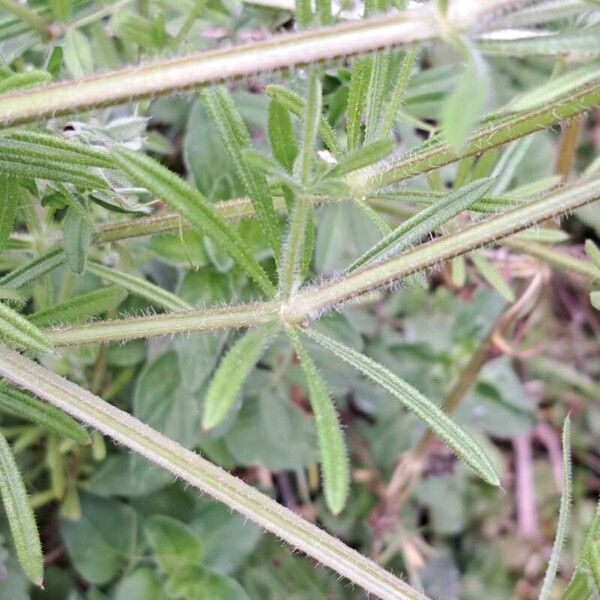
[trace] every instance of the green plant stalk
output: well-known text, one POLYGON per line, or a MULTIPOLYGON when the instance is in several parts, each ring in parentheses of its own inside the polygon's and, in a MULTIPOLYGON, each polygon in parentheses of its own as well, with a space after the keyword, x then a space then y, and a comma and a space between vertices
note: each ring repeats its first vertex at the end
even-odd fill
POLYGON ((402 278, 419 271, 439 265, 444 261, 469 252, 484 245, 493 243, 542 221, 560 216, 583 205, 600 199, 600 178, 582 180, 541 198, 465 228, 455 234, 442 237, 421 245, 415 249, 368 268, 365 268, 325 284, 298 294, 293 305, 286 307, 282 319, 294 322, 300 322, 308 318, 316 316, 355 297, 382 286, 393 284, 402 278))
POLYGON ((0 374, 10 381, 28 390, 69 414, 172 473, 178 478, 195 487, 242 514, 295 547, 382 599, 425 600, 425 596, 341 542, 218 467, 166 437, 130 415, 105 402, 100 398, 6 347, 0 345, 0 374))
POLYGON ((561 121, 579 114, 600 104, 600 81, 596 80, 558 99, 550 104, 510 116, 479 128, 468 138, 464 151, 457 153, 446 143, 442 141, 430 142, 392 163, 367 168, 357 172, 350 178, 351 185, 359 192, 365 194, 404 180, 416 175, 434 170, 463 158, 479 154, 497 146, 553 126, 561 121))
POLYGON ((280 303, 272 302, 263 302, 254 304, 225 307, 203 310, 195 310, 175 312, 162 315, 153 315, 128 319, 114 320, 83 324, 82 325, 45 330, 46 338, 53 346, 67 346, 91 343, 96 343, 174 334, 189 332, 203 332, 260 325, 276 321, 280 303))
POLYGON ((532 225, 563 214, 600 198, 600 177, 587 180, 581 180, 534 201, 475 224, 454 234, 439 238, 372 267, 364 268, 344 277, 313 288, 309 287, 296 293, 290 303, 268 302, 199 311, 194 311, 76 325, 46 331, 47 338, 53 346, 67 346, 88 343, 103 342, 196 331, 210 331, 218 329, 259 325, 279 319, 291 324, 301 323, 319 316, 322 312, 341 305, 373 290, 393 284, 408 275, 436 266, 453 257, 468 253, 477 248, 495 242, 532 225))
MULTIPOLYGON (((434 13, 425 8, 405 11, 398 14, 343 24, 317 30, 277 36, 251 45, 215 50, 178 58, 148 63, 74 81, 60 82, 22 92, 0 95, 0 127, 32 122, 139 99, 169 94, 233 78, 334 59, 434 38, 441 35, 440 27, 434 13)), ((520 3, 516 0, 486 0, 464 11, 457 11, 450 24, 460 30, 466 29, 488 15, 497 14, 498 9, 509 10, 520 3)))

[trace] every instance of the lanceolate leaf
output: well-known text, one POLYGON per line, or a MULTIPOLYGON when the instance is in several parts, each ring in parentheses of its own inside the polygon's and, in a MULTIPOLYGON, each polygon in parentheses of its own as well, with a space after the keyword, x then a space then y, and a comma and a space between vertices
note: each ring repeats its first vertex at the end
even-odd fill
POLYGON ((80 295, 37 312, 28 317, 29 321, 39 327, 57 324, 69 323, 84 320, 90 317, 98 315, 115 308, 127 297, 127 291, 116 285, 103 288, 84 294, 80 295))
POLYGON ((252 202, 260 225, 276 256, 279 257, 281 240, 279 222, 273 206, 273 202, 267 181, 263 174, 246 164, 243 154, 244 149, 251 147, 251 141, 249 133, 241 116, 237 110, 229 93, 224 87, 213 87, 202 91, 201 96, 211 118, 218 130, 234 167, 237 171, 252 202))
POLYGON ((268 117, 268 133, 273 155, 278 162, 291 174, 295 160, 298 153, 293 127, 289 111, 281 102, 274 98, 269 102, 268 117))
POLYGON ((236 341, 220 363, 209 385, 204 403, 203 428, 210 429, 220 424, 225 418, 232 407, 239 392, 250 372, 264 351, 271 338, 273 331, 272 326, 263 326, 250 331, 236 341))
POLYGON ((329 508, 334 514, 338 514, 344 507, 348 493, 349 479, 349 467, 344 440, 341 428, 333 402, 329 395, 324 381, 318 372, 312 360, 301 343, 296 332, 288 329, 288 334, 292 341, 308 384, 309 398, 314 415, 321 458, 325 496, 329 508))
POLYGON ((563 486, 560 504, 558 524, 550 560, 547 568, 539 597, 539 600, 549 600, 551 589, 558 569, 559 560, 567 533, 568 524, 570 513, 572 490, 571 456, 570 449, 570 419, 568 415, 564 422, 562 436, 563 458, 563 486))
POLYGON ((52 349, 43 332, 18 313, 3 303, 0 303, 0 338, 10 345, 49 353, 52 349))
POLYGON ((89 435, 82 426, 64 412, 47 403, 42 401, 27 393, 14 388, 5 384, 0 384, 0 412, 36 423, 49 430, 71 439, 81 444, 89 444, 89 435))
POLYGON ((41 545, 33 511, 30 504, 25 487, 9 446, 4 436, 0 433, 0 493, 11 531, 18 559, 24 571, 29 579, 38 586, 42 586, 43 576, 43 559, 41 545))
POLYGON ((56 247, 22 266, 9 272, 0 279, 0 285, 14 289, 22 287, 64 264, 65 257, 64 252, 62 247, 56 247))
POLYGON ((372 59, 369 57, 361 57, 354 60, 352 70, 348 100, 347 127, 347 138, 348 150, 352 150, 358 146, 360 142, 362 118, 370 82, 372 66, 372 59))
POLYGON ((367 263, 383 259, 408 247, 432 232, 446 222, 485 196, 491 188, 492 180, 484 179, 472 183, 451 192, 445 197, 432 204, 405 221, 393 231, 368 250, 351 265, 348 270, 353 270, 367 263))
POLYGON ((64 252, 67 264, 75 274, 81 274, 85 268, 87 260, 87 254, 92 240, 93 230, 89 221, 77 210, 73 207, 69 207, 64 218, 63 223, 64 252))
POLYGON ((0 252, 6 247, 13 229, 16 214, 20 198, 20 193, 18 187, 16 178, 9 173, 1 172, 0 175, 0 252))
MULTIPOLYGON (((488 83, 485 64, 482 58, 475 51, 469 50, 467 56, 467 62, 456 87, 450 96, 445 101, 442 112, 442 130, 445 138, 453 149, 457 152, 461 152, 465 145, 468 135, 480 116, 481 112, 484 107, 487 92, 486 87, 488 83)), ((468 47, 464 44, 462 47, 467 51, 468 47)))
POLYGON ((268 295, 274 291, 273 285, 262 268, 256 261, 247 245, 199 191, 195 189, 164 167, 145 155, 122 148, 114 148, 112 151, 116 161, 126 174, 137 184, 143 186, 177 211, 196 228, 222 246, 255 280, 268 295))
POLYGON ((513 291, 500 274, 480 253, 473 253, 470 257, 472 262, 483 277, 507 302, 515 302, 515 297, 513 291))
MULTIPOLYGON (((266 87, 265 91, 268 96, 282 104, 286 108, 297 117, 303 118, 305 110, 305 102, 303 98, 287 88, 277 85, 270 85, 266 87)), ((325 117, 321 116, 319 120, 318 129, 318 133, 324 145, 335 157, 339 157, 341 153, 336 137, 335 132, 325 117)))
POLYGON ((393 142, 388 139, 376 141, 351 151, 339 160, 337 165, 329 172, 330 176, 338 177, 364 167, 369 166, 386 157, 393 150, 393 142))
POLYGON ((140 277, 94 262, 90 262, 87 268, 87 272, 91 273, 105 280, 118 285, 135 294, 146 299, 155 304, 171 310, 188 310, 192 308, 191 305, 170 292, 140 277))
POLYGON ((396 376, 389 370, 371 359, 312 329, 302 331, 306 336, 329 350, 339 358, 350 364, 374 382, 389 392, 427 424, 438 437, 445 443, 486 482, 492 485, 499 485, 499 480, 492 463, 484 451, 471 435, 416 389, 396 376))

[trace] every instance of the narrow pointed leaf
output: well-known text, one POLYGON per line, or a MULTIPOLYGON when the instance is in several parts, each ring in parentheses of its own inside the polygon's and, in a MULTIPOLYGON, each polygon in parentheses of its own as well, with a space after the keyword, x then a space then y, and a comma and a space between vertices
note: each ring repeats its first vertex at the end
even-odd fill
POLYGON ((408 219, 368 250, 351 265, 348 270, 353 270, 367 263, 381 260, 408 247, 434 231, 443 224, 485 196, 491 188, 492 181, 488 179, 482 179, 448 193, 445 198, 441 198, 412 217, 408 219))
POLYGON ((155 304, 174 311, 181 310, 190 310, 192 306, 172 293, 140 277, 94 262, 90 262, 86 270, 88 272, 117 285, 121 286, 132 293, 144 298, 155 304))
POLYGON ((425 397, 415 388, 395 375, 391 371, 367 357, 351 349, 337 341, 311 329, 301 331, 308 337, 332 352, 340 359, 348 363, 375 383, 385 389, 419 417, 447 445, 486 482, 495 486, 499 485, 499 480, 493 465, 485 452, 470 434, 436 405, 425 397))
POLYGON ((299 164, 299 176, 302 183, 307 184, 310 178, 314 161, 316 148, 315 146, 318 127, 322 111, 322 88, 320 78, 318 71, 314 69, 309 72, 309 77, 305 109, 303 117, 302 136, 300 149, 298 158, 299 164))
POLYGON ((116 285, 103 288, 84 294, 80 295, 37 312, 27 318, 30 322, 39 327, 57 324, 70 323, 88 319, 90 317, 99 315, 115 308, 127 297, 127 291, 116 285))
POLYGON ((249 247, 199 191, 193 188, 169 170, 147 156, 121 147, 116 147, 111 150, 120 168, 137 184, 143 186, 162 200, 179 213, 196 228, 220 245, 247 271, 267 294, 273 293, 273 286, 265 272, 255 259, 249 247))
POLYGON ((385 137, 390 133, 392 126, 404 99, 417 53, 415 46, 406 51, 399 73, 391 93, 378 133, 378 137, 385 137))
POLYGON ((487 80, 485 64, 482 58, 475 52, 470 52, 466 65, 453 92, 446 100, 442 109, 441 123, 444 136, 448 143, 457 153, 463 150, 470 132, 480 116, 485 104, 487 80))
POLYGON ((393 149, 393 140, 385 139, 376 141, 351 151, 339 160, 336 166, 330 171, 328 175, 338 177, 346 174, 361 168, 369 166, 386 157, 393 149))
POLYGON ((369 86, 366 101, 365 136, 365 143, 371 142, 376 138, 380 120, 380 115, 386 88, 390 61, 390 57, 388 53, 380 51, 372 59, 372 65, 369 86))
POLYGON ((560 556, 566 538, 570 513, 572 490, 571 455, 570 448, 570 419, 568 415, 564 422, 562 436, 563 462, 563 487, 561 496, 558 523, 552 551, 539 596, 539 600, 547 600, 550 598, 551 588, 557 573, 560 556))
POLYGON ((348 459, 343 435, 334 404, 330 396, 324 381, 310 357, 303 346, 295 331, 288 330, 307 382, 311 407, 314 414, 322 466, 322 472, 326 502, 333 514, 338 514, 344 507, 347 497, 350 477, 348 459))
POLYGON ((0 302, 0 338, 10 345, 43 352, 52 352, 51 346, 43 332, 25 318, 5 304, 0 302))
MULTIPOLYGON (((265 91, 269 97, 278 101, 293 114, 297 117, 303 118, 305 110, 305 102, 302 97, 285 87, 273 84, 266 87, 265 91)), ((321 116, 318 127, 318 133, 324 145, 335 157, 339 157, 341 153, 335 132, 325 117, 321 116)))
POLYGON ((360 144, 362 119, 371 77, 372 61, 371 57, 358 57, 353 63, 348 99, 347 120, 347 143, 349 152, 354 149, 360 144))
POLYGON ((588 257, 598 270, 600 271, 600 248, 591 240, 586 240, 585 245, 585 250, 588 257))
POLYGON ((268 115, 268 135, 274 158, 291 174, 294 164, 298 151, 289 109, 280 102, 276 98, 272 98, 269 104, 268 115))
POLYGON ((89 436, 86 430, 76 421, 62 411, 47 403, 42 401, 27 393, 5 384, 0 384, 0 412, 38 424, 51 431, 60 435, 71 439, 80 444, 89 444, 89 436))
POLYGON ((250 331, 240 338, 236 342, 221 361, 209 385, 204 403, 203 428, 210 429, 220 424, 225 418, 232 407, 244 382, 264 351, 271 338, 273 330, 271 326, 263 326, 250 331))
POLYGON ((10 528, 18 560, 28 578, 38 586, 42 586, 43 576, 43 559, 41 545, 33 511, 30 504, 25 487, 9 446, 4 436, 0 433, 0 493, 10 528))
POLYGON ((20 288, 49 273, 55 269, 63 265, 65 260, 64 252, 62 247, 57 247, 21 266, 12 270, 0 279, 0 285, 14 289, 20 288))
POLYGON ((590 550, 589 560, 590 564, 590 568, 595 587, 597 592, 600 593, 600 539, 596 538, 591 545, 590 550))
POLYGON ((14 225, 16 214, 20 199, 20 193, 18 187, 16 178, 9 173, 2 172, 0 175, 0 253, 7 245, 14 225))
POLYGON ((244 161, 243 150, 251 147, 250 134, 229 93, 226 88, 220 86, 208 88, 201 92, 201 97, 213 122, 217 129, 233 165, 242 181, 254 207, 261 228, 277 258, 280 252, 281 236, 279 222, 273 206, 273 202, 267 181, 262 172, 254 170, 244 161))
POLYGON ((485 259, 480 253, 474 253, 470 255, 471 260, 481 275, 506 301, 511 303, 515 301, 515 297, 514 293, 508 284, 501 275, 490 262, 485 259))
POLYGON ((84 271, 87 260, 87 256, 92 239, 93 231, 92 226, 88 220, 75 208, 70 206, 67 210, 63 223, 64 252, 67 264, 74 273, 80 274, 84 271))

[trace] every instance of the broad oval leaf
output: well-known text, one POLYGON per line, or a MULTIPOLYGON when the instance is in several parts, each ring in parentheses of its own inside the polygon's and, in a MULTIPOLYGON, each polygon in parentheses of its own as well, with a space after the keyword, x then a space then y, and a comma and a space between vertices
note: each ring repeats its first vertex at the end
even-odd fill
POLYGON ((89 444, 89 436, 87 432, 79 423, 62 411, 47 403, 42 401, 27 393, 6 385, 0 385, 0 412, 36 423, 60 435, 71 439, 81 444, 89 444))
POLYGON ((329 350, 339 358, 353 366, 375 383, 388 391, 427 424, 438 437, 442 440, 468 465, 485 481, 491 485, 498 486, 500 482, 493 465, 486 453, 470 434, 436 405, 424 396, 415 388, 398 377, 388 369, 369 358, 326 336, 316 331, 312 330, 301 330, 306 336, 329 350))
POLYGON ((72 207, 68 207, 63 223, 64 252, 67 264, 75 274, 80 274, 84 271, 86 264, 88 251, 91 244, 93 232, 92 226, 89 222, 79 211, 72 207))
POLYGON ((28 578, 36 585, 41 587, 43 579, 43 558, 41 545, 33 511, 22 479, 9 446, 4 436, 0 433, 0 493, 14 543, 18 559, 28 578))
POLYGON ((10 345, 45 352, 51 352, 52 348, 44 333, 17 312, 6 305, 0 302, 0 338, 10 345))
POLYGON ((322 466, 325 497, 328 507, 334 515, 339 514, 343 508, 347 498, 350 478, 347 454, 344 438, 335 408, 324 381, 310 357, 303 346, 296 332, 289 329, 287 332, 292 341, 306 379, 308 386, 310 404, 314 414, 322 466))
POLYGON ((233 405, 237 395, 245 380, 265 349, 270 340, 273 330, 272 326, 263 326, 248 332, 236 342, 222 360, 209 385, 204 404, 204 411, 202 424, 204 429, 210 429, 220 424, 225 418, 233 405))
POLYGON ((137 184, 143 186, 178 212, 195 227, 225 249, 255 280, 266 294, 274 293, 274 288, 266 273, 256 261, 249 247, 199 191, 193 188, 176 175, 146 155, 116 146, 112 151, 115 160, 121 169, 137 184))

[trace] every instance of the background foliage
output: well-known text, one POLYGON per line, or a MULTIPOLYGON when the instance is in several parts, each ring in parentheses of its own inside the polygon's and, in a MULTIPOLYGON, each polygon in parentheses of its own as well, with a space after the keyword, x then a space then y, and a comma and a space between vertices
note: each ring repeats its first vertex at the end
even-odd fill
MULTIPOLYGON (((318 322, 307 334, 263 325, 246 335, 238 327, 158 337, 114 334, 119 343, 70 345, 68 324, 243 304, 263 299, 281 272, 280 300, 292 298, 304 279, 318 285, 363 264, 371 265, 541 195, 589 186, 589 201, 598 198, 600 127, 598 104, 600 13, 595 2, 533 2, 488 17, 500 35, 483 37, 486 21, 465 33, 449 26, 452 7, 469 11, 469 2, 414 3, 448 26, 438 40, 306 66, 264 72, 210 87, 49 118, 40 110, 40 123, 5 129, 0 140, 0 281, 2 340, 36 355, 41 363, 234 474, 435 598, 537 598, 555 539, 563 473, 560 431, 571 414, 572 511, 552 598, 597 597, 599 554, 596 510, 600 464, 600 364, 598 302, 600 211, 594 203, 507 238, 489 248, 465 247, 450 261, 435 260, 391 287, 317 306, 318 322), (334 357, 320 333, 374 360, 446 410, 471 433, 484 458, 478 461, 449 434, 448 446, 428 434, 411 391, 394 396, 365 377, 366 370, 334 357), (517 130, 508 120, 546 109, 555 116, 528 130, 472 152, 469 137, 478 122, 498 130, 481 140, 517 130), (154 235, 110 240, 110 227, 150 215, 171 220, 154 235), (226 227, 222 201, 246 197, 242 215, 257 214, 226 227), (488 485, 450 451, 449 445, 490 483, 497 472, 503 490, 488 485), (141 157, 145 152, 182 178, 171 178, 141 157), (590 88, 589 96, 577 96, 567 120, 561 119, 571 94, 590 88), (296 262, 291 261, 295 218, 299 224, 296 262), (212 377, 225 356, 233 357, 220 379, 212 377), (531 27, 514 38, 505 30, 531 27), (287 207, 292 226, 277 215, 287 207)), ((2 462, 14 456, 36 515, 45 567, 42 591, 29 583, 37 563, 21 567, 16 559, 18 537, 0 513, 0 599, 359 598, 365 593, 302 554, 295 554, 247 519, 95 431, 88 431, 5 382, 0 390, 0 432, 11 444, 0 451, 2 462)), ((123 1, 53 0, 23 4, 0 0, 0 91, 9 95, 25 88, 107 73, 119 67, 270 38, 271 34, 324 25, 404 7, 402 2, 334 5, 318 0, 313 14, 308 3, 243 3, 237 0, 123 1)), ((40 553, 23 523, 30 557, 40 553)))

